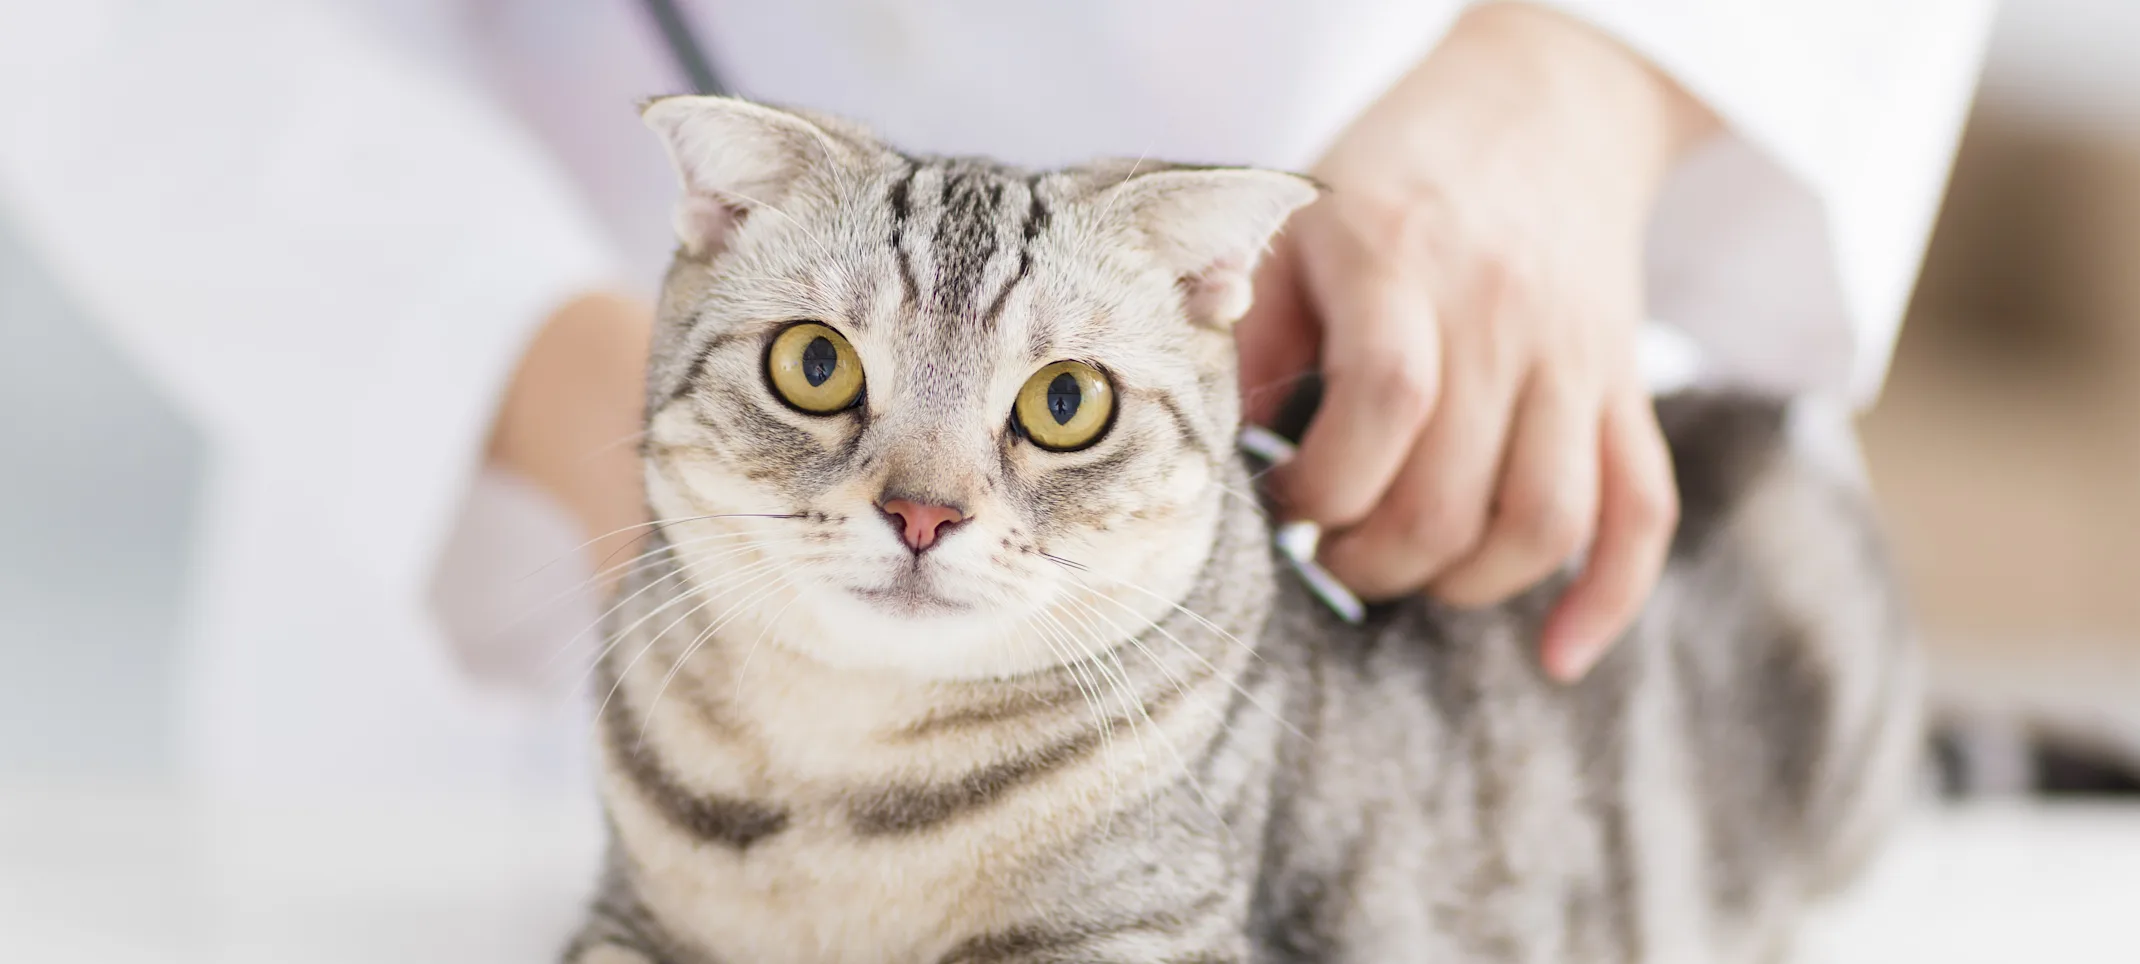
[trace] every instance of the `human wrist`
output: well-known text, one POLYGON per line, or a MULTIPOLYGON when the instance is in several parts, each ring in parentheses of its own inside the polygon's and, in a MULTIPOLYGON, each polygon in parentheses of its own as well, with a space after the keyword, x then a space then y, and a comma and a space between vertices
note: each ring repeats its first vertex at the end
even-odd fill
POLYGON ((1502 181, 1496 187, 1527 193, 1563 191, 1612 221, 1636 225, 1645 220, 1658 188, 1677 160, 1712 131, 1717 123, 1706 107, 1636 53, 1595 28, 1549 8, 1521 2, 1494 2, 1474 6, 1461 16, 1438 47, 1349 128, 1328 168, 1317 171, 1343 192, 1351 181, 1382 181, 1373 188, 1405 190, 1404 180, 1427 186, 1454 178, 1467 186, 1502 181))
POLYGON ((1546 119, 1561 136, 1563 149, 1577 152, 1621 182, 1646 209, 1660 184, 1680 158, 1715 129, 1716 120, 1707 107, 1640 54, 1594 26, 1552 8, 1518 0, 1505 0, 1475 7, 1460 21, 1459 30, 1478 30, 1480 56, 1502 58, 1509 86, 1528 94, 1537 106, 1532 115, 1546 119))

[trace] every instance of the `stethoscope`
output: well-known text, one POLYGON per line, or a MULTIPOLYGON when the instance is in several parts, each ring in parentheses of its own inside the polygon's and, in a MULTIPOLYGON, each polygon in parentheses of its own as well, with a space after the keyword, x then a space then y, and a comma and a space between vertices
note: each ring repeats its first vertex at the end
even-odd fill
POLYGON ((661 36, 677 68, 693 86, 696 93, 726 95, 733 93, 722 80, 711 59, 673 0, 643 0, 643 5, 661 36))

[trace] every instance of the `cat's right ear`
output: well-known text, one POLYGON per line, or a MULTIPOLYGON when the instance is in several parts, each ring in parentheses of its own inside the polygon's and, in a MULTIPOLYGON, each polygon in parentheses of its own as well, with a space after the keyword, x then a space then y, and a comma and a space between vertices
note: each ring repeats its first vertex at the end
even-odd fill
POLYGON ((685 252, 695 258, 709 258, 726 247, 729 237, 755 208, 779 205, 802 175, 814 166, 831 162, 832 141, 827 132, 800 116, 735 98, 687 95, 657 98, 641 106, 642 121, 662 137, 685 192, 675 208, 674 225, 685 252))

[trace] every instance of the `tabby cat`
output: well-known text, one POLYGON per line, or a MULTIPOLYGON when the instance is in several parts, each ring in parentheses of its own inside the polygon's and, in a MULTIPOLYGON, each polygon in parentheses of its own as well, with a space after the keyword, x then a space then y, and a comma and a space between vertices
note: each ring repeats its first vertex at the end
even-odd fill
POLYGON ((1851 871, 1912 787, 1920 677, 1857 486, 1795 447, 1791 409, 1759 401, 1687 396, 1658 405, 1678 466, 1683 516, 1663 583, 1637 625, 1580 685, 1556 686, 1534 665, 1535 637, 1556 584, 1487 611, 1455 611, 1421 598, 1373 609, 1360 626, 1339 621, 1274 564, 1265 519, 1233 442, 1239 416, 1230 324, 1245 311, 1255 257, 1315 186, 1288 173, 1109 162, 1038 173, 976 159, 907 156, 843 121, 721 98, 676 96, 646 106, 685 183, 649 379, 645 464, 654 554, 626 583, 600 670, 600 766, 613 846, 589 919, 565 953, 572 964, 780 964, 784 962, 1768 962, 1783 954, 1798 909, 1851 871))

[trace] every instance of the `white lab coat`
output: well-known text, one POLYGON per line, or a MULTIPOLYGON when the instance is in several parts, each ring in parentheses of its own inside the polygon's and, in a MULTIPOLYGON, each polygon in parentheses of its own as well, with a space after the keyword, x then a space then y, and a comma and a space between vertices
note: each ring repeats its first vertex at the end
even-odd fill
MULTIPOLYGON (((610 284, 647 290, 665 258, 671 178, 633 103, 685 86, 634 0, 76 1, 0 0, 0 208, 82 306, 205 433, 213 465, 198 527, 178 739, 187 772, 214 789, 413 784, 490 788, 572 784, 578 778, 573 686, 588 646, 539 675, 530 666, 593 616, 582 597, 502 629, 498 612, 523 612, 586 573, 556 512, 480 470, 484 438, 503 383, 538 320, 573 292, 610 284)), ((1880 380, 1942 186, 1989 24, 1989 0, 1553 0, 1646 54, 1714 107, 1732 130, 1683 166, 1663 194, 1648 258, 1651 308, 1700 347, 1696 378, 1871 398, 1880 380)), ((698 33, 740 93, 864 118, 904 146, 1047 164, 1101 153, 1306 167, 1343 124, 1432 46, 1463 5, 1449 0, 1096 0, 1052 5, 973 0, 686 0, 698 33)))

